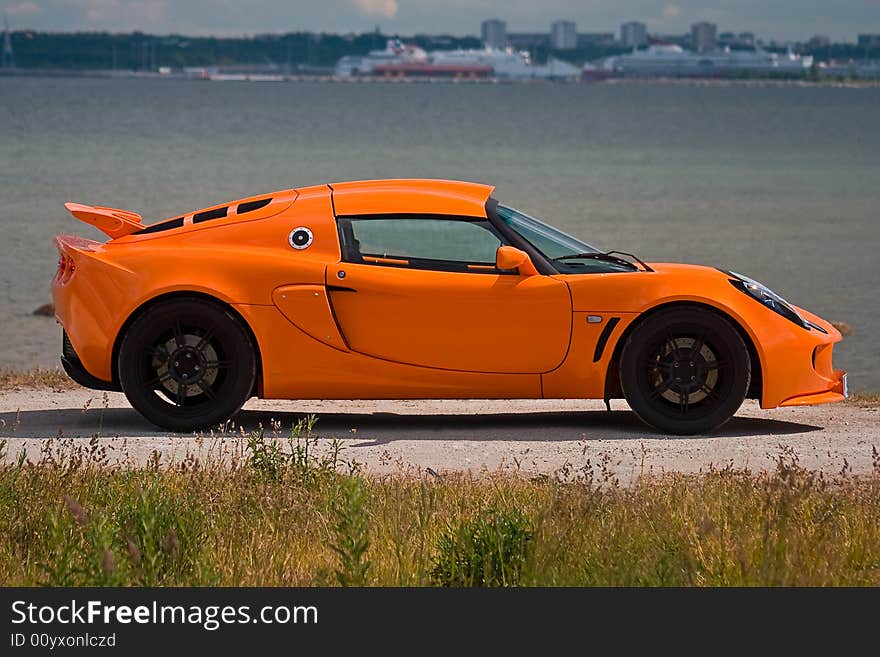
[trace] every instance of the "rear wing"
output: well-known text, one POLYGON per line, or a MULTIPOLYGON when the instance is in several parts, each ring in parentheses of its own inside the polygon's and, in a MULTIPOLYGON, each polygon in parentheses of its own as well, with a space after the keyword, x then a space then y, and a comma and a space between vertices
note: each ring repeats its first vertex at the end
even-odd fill
POLYGON ((138 214, 130 211, 119 209, 96 206, 91 206, 75 203, 66 203, 65 207, 74 217, 97 228, 113 239, 119 238, 130 234, 143 228, 142 217, 138 214))

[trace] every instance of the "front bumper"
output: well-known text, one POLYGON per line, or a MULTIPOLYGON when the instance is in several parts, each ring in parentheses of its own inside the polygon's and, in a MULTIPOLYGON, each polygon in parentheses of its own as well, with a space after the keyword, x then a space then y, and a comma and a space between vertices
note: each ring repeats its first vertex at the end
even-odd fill
POLYGON ((779 405, 784 407, 812 405, 836 402, 846 399, 849 395, 847 380, 847 372, 840 370, 834 370, 835 377, 833 386, 831 390, 794 397, 784 401, 779 405))
MULTIPOLYGON (((763 343, 766 347, 762 361, 764 380, 764 387, 761 406, 765 408, 811 405, 841 401, 848 396, 847 375, 843 370, 835 369, 832 362, 833 345, 842 340, 841 334, 830 323, 802 308, 796 310, 813 325, 809 331, 791 325, 784 328, 776 322, 771 330, 764 333, 763 343)), ((786 324, 791 323, 783 319, 786 324)))

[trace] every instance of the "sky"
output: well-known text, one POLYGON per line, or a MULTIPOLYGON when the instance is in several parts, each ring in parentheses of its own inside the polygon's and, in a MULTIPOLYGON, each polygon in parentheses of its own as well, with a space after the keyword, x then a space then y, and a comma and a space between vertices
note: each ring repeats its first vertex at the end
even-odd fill
POLYGON ((408 35, 417 33, 478 35, 480 21, 494 16, 506 21, 510 32, 549 31, 549 24, 556 19, 575 20, 580 32, 617 32, 622 21, 639 20, 647 24, 650 33, 673 34, 686 32, 692 22, 706 20, 718 24, 719 31, 749 31, 766 40, 805 40, 818 33, 839 41, 855 41, 857 33, 880 33, 880 0, 745 0, 722 2, 707 0, 471 0, 319 0, 312 2, 285 0, 0 0, 0 11, 5 10, 12 28, 52 31, 140 31, 159 34, 230 35, 300 31, 347 33, 367 31, 379 25, 383 33, 408 35))

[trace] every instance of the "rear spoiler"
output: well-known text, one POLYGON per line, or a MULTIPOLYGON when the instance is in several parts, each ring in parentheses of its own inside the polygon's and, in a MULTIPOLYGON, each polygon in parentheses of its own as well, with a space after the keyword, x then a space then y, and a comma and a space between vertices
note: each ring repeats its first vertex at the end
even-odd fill
POLYGON ((96 206, 91 206, 75 203, 66 203, 65 207, 74 217, 97 228, 113 239, 128 235, 143 228, 142 217, 138 214, 130 211, 119 209, 96 206))

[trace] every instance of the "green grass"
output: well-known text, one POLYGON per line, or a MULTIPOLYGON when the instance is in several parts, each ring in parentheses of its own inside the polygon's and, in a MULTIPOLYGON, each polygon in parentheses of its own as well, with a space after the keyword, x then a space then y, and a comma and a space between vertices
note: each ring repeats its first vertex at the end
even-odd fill
POLYGON ((338 448, 318 452, 306 423, 282 441, 260 433, 245 436, 247 446, 238 458, 186 460, 160 468, 158 455, 142 468, 115 467, 99 442, 48 441, 36 464, 8 453, 0 464, 0 585, 402 585, 507 586, 522 585, 880 585, 880 456, 876 451, 873 475, 827 477, 801 468, 790 451, 780 451, 775 471, 763 473, 726 469, 693 476, 669 475, 644 479, 624 488, 598 468, 568 468, 553 477, 454 474, 363 476, 356 463, 343 461, 338 448))

